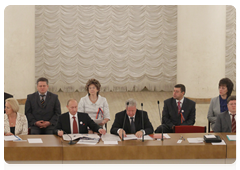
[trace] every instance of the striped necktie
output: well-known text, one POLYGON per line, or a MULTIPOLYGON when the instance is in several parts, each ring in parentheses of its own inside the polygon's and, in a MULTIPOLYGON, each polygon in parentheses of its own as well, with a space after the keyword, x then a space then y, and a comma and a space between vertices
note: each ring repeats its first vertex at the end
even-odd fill
POLYGON ((41 97, 41 106, 43 107, 45 102, 44 97, 46 96, 44 95, 40 95, 41 97))
POLYGON ((236 133, 236 125, 235 114, 232 114, 232 132, 235 133, 236 133))

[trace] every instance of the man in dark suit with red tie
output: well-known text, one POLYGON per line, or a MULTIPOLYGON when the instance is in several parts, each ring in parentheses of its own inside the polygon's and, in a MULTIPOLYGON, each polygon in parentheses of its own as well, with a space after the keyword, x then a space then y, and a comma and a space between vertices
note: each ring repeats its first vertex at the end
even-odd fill
POLYGON ((223 112, 217 115, 217 117, 215 125, 213 129, 214 132, 229 132, 236 133, 236 96, 230 96, 229 98, 228 96, 227 103, 228 111, 223 112))
POLYGON ((123 111, 116 114, 114 122, 110 131, 111 134, 115 134, 120 136, 122 139, 122 133, 126 138, 126 134, 135 134, 135 136, 139 138, 146 134, 152 134, 153 132, 153 128, 151 123, 148 118, 147 112, 136 109, 136 101, 133 99, 128 99, 126 103, 126 110, 123 111), (143 120, 142 118, 143 115, 143 120))
POLYGON ((185 97, 184 97, 186 89, 184 85, 182 84, 178 84, 174 86, 173 97, 168 99, 164 101, 164 105, 162 113, 162 125, 158 126, 154 133, 161 133, 163 129, 163 133, 173 133, 174 127, 174 126, 185 125, 194 125, 195 121, 195 110, 196 112, 195 106, 195 102, 185 97))
POLYGON ((77 112, 78 108, 78 104, 76 100, 74 99, 69 99, 67 103, 67 107, 69 111, 61 115, 59 118, 57 125, 54 130, 54 134, 61 136, 65 133, 69 134, 88 133, 88 127, 94 131, 95 132, 97 132, 101 134, 105 134, 106 132, 105 130, 101 128, 91 119, 87 113, 85 113, 77 112))
POLYGON ((59 100, 57 95, 50 92, 48 90, 49 85, 48 84, 48 79, 42 77, 37 80, 37 89, 38 91, 34 93, 27 96, 27 99, 25 105, 25 113, 28 120, 28 124, 31 129, 31 134, 53 134, 53 130, 57 123, 58 117, 59 117, 61 113, 61 109, 59 100))

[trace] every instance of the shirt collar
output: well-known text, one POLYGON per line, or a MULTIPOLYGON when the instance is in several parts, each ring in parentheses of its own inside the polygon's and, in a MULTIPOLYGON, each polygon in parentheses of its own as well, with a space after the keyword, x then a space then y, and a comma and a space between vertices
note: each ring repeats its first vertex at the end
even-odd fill
MULTIPOLYGON (((70 116, 71 120, 73 118, 73 115, 69 112, 68 112, 70 116)), ((74 116, 77 117, 77 112, 74 116)))
MULTIPOLYGON (((38 93, 39 93, 39 96, 43 95, 39 92, 38 93)), ((44 95, 46 96, 47 95, 47 91, 44 95)))
POLYGON ((184 100, 184 96, 181 100, 178 100, 176 98, 176 103, 178 103, 178 101, 182 102, 180 103, 182 104, 184 100))

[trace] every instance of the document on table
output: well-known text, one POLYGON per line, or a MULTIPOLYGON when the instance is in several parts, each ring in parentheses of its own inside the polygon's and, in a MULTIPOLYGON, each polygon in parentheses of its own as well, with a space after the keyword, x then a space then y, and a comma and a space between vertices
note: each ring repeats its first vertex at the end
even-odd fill
POLYGON ((118 141, 104 141, 104 144, 118 144, 118 141))
MULTIPOLYGON (((162 134, 153 134, 153 136, 152 134, 153 138, 157 139, 161 139, 162 138, 162 134)), ((171 137, 167 134, 163 134, 163 138, 166 139, 170 139, 171 137)))
POLYGON ((204 139, 202 138, 187 138, 188 142, 191 143, 203 143, 204 139))
POLYGON ((229 141, 236 141, 236 135, 226 135, 229 141))
POLYGON ((226 145, 225 141, 223 140, 220 142, 213 142, 212 145, 226 145))
POLYGON ((133 134, 128 134, 127 137, 124 137, 124 140, 133 140, 138 139, 136 138, 138 137, 133 134))
POLYGON ((42 139, 40 138, 28 138, 28 142, 31 143, 43 143, 42 139))
POLYGON ((9 136, 4 136, 4 140, 7 141, 15 141, 22 140, 20 137, 13 135, 9 136))
POLYGON ((107 134, 106 132, 106 134, 101 136, 102 141, 105 141, 103 142, 108 141, 121 141, 119 137, 119 136, 111 134, 107 134))
POLYGON ((64 140, 68 141, 77 139, 81 137, 83 137, 83 135, 81 134, 64 134, 63 136, 63 140, 64 140), (71 138, 72 138, 72 139, 71 140, 71 138))
MULTIPOLYGON (((148 135, 144 135, 144 140, 153 140, 153 138, 148 135)), ((142 140, 142 137, 136 139, 141 140, 142 140)))
POLYGON ((94 138, 96 139, 92 138, 93 139, 87 138, 82 138, 84 139, 80 139, 77 143, 78 144, 89 144, 94 145, 98 143, 99 139, 94 138))

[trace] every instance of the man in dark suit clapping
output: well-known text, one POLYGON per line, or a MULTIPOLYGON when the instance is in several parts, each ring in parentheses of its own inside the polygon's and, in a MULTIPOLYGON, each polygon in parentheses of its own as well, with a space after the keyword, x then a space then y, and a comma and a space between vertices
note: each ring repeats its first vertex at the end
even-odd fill
POLYGON ((195 106, 195 102, 185 97, 184 98, 185 92, 185 86, 182 84, 178 84, 174 86, 173 97, 168 99, 164 101, 164 105, 162 113, 163 118, 162 119, 162 125, 159 126, 155 131, 155 133, 161 133, 163 128, 163 133, 173 133, 174 126, 183 125, 194 125, 195 121, 195 110, 196 112, 195 106))
POLYGON ((53 134, 53 130, 57 123, 59 117, 61 113, 61 109, 59 100, 57 95, 50 92, 48 90, 49 85, 48 84, 48 79, 42 77, 37 80, 37 92, 28 95, 27 98, 25 105, 25 113, 27 117, 28 121, 28 124, 31 129, 31 134, 53 134))

